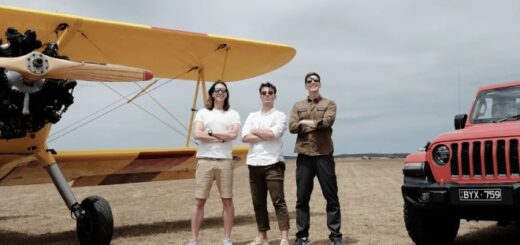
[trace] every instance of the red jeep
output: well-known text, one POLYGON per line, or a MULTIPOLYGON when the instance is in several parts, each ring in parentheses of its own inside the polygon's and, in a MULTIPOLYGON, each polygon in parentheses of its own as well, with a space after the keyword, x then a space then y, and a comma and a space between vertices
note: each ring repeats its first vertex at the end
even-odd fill
POLYGON ((482 87, 478 91, 468 118, 466 114, 456 115, 454 119, 455 131, 444 133, 427 143, 423 151, 410 154, 406 157, 403 170, 404 180, 402 191, 404 202, 404 220, 410 237, 416 244, 449 244, 453 242, 459 227, 460 219, 475 220, 492 220, 501 222, 520 221, 520 174, 519 151, 520 129, 520 82, 510 82, 482 87))

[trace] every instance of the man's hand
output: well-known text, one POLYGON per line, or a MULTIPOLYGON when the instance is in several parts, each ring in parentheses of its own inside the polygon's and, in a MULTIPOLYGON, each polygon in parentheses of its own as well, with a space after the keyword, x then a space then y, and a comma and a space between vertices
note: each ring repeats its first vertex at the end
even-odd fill
POLYGON ((317 124, 316 121, 312 120, 302 120, 297 123, 299 124, 305 125, 312 128, 316 128, 317 125, 315 124, 317 124))
POLYGON ((257 128, 255 129, 251 129, 250 133, 258 137, 263 140, 271 140, 275 137, 273 133, 270 129, 266 128, 257 128))

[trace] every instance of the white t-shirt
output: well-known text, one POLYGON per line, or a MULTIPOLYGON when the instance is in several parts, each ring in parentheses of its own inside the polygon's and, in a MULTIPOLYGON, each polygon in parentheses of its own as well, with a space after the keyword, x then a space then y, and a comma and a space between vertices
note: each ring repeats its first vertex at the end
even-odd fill
MULTIPOLYGON (((240 125, 240 117, 237 111, 229 108, 227 111, 215 109, 211 110, 204 108, 197 112, 193 123, 199 121, 204 123, 204 128, 207 130, 212 129, 210 130, 217 131, 228 130, 234 124, 240 125)), ((213 142, 209 143, 205 142, 199 142, 199 149, 196 156, 198 158, 202 158, 206 157, 211 158, 228 159, 232 159, 232 141, 227 141, 225 142, 213 142)))
POLYGON ((275 139, 268 141, 263 141, 256 143, 251 143, 248 153, 247 160, 247 164, 253 166, 265 166, 273 164, 279 161, 285 161, 282 152, 283 145, 282 138, 283 134, 287 127, 287 118, 284 113, 274 108, 269 111, 268 113, 262 114, 261 110, 249 114, 244 124, 242 131, 242 138, 251 132, 252 129, 264 128, 268 128, 273 132, 275 139))

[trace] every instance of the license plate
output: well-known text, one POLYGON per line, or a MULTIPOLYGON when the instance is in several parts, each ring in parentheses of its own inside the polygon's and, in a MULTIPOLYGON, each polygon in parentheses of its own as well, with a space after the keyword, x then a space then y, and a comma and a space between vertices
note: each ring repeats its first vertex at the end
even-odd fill
POLYGON ((501 201, 502 199, 502 190, 500 189, 459 189, 459 200, 462 201, 501 201))

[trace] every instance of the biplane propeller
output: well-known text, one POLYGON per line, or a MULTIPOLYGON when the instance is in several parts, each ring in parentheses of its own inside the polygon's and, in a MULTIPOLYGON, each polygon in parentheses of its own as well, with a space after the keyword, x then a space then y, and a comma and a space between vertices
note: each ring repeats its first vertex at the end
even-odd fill
MULTIPOLYGON (((254 77, 274 70, 289 62, 296 53, 294 48, 286 45, 197 33, 93 19, 76 16, 0 6, 0 30, 5 30, 6 43, 0 42, 0 186, 54 183, 61 197, 77 222, 77 234, 81 244, 109 244, 112 238, 113 226, 111 207, 103 197, 91 196, 78 203, 71 187, 117 184, 194 178, 197 148, 189 145, 191 130, 189 126, 185 147, 165 148, 80 151, 56 151, 48 146, 47 140, 51 129, 51 124, 55 124, 74 102, 73 91, 78 80, 111 82, 116 81, 142 81, 156 77, 196 81, 190 123, 194 115, 200 90, 205 101, 206 81, 224 80, 228 82, 254 77), (14 28, 29 30, 22 34, 14 28), (73 60, 87 60, 96 62, 78 62, 73 60)), ((248 148, 244 146, 233 147, 235 166, 244 165, 248 148)))
POLYGON ((118 81, 132 81, 149 80, 153 78, 152 72, 144 69, 118 65, 86 62, 78 62, 55 58, 46 55, 39 52, 34 51, 23 56, 8 58, 6 57, 0 58, 0 66, 10 71, 19 72, 24 79, 24 83, 28 85, 32 85, 41 79, 55 79, 78 80, 107 82, 118 81))
POLYGON ((86 62, 78 62, 55 58, 46 55, 39 52, 34 51, 23 56, 17 57, 4 57, 0 58, 0 66, 6 69, 7 80, 12 87, 24 93, 24 100, 23 115, 29 115, 29 102, 30 94, 40 91, 44 83, 50 79, 69 80, 77 80, 107 82, 122 81, 132 81, 149 80, 153 78, 153 72, 138 68, 118 65, 86 62))

